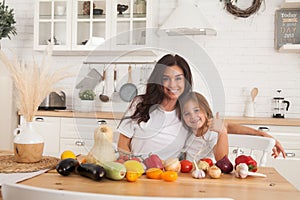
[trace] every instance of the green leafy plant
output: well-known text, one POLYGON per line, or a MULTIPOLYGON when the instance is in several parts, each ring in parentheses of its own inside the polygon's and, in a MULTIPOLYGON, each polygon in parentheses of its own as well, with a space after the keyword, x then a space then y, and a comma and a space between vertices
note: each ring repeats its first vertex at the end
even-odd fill
POLYGON ((0 2, 0 40, 7 37, 10 39, 11 39, 10 35, 15 35, 17 34, 16 29, 14 25, 16 22, 14 18, 14 14, 13 12, 14 10, 7 7, 9 6, 5 5, 5 0, 2 1, 4 2, 0 2))
POLYGON ((94 99, 96 95, 94 91, 92 90, 85 90, 79 93, 79 98, 82 100, 94 100, 94 99))

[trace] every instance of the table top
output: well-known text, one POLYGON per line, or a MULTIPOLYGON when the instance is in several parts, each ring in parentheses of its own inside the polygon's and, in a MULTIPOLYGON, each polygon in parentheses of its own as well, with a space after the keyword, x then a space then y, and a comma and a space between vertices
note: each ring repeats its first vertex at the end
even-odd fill
MULTIPOLYGON (((62 176, 55 171, 57 170, 51 170, 43 174, 24 181, 18 184, 58 190, 65 190, 81 192, 96 193, 118 195, 145 196, 170 197, 226 197, 240 200, 247 199, 265 199, 280 200, 284 198, 287 199, 298 199, 300 196, 300 192, 277 172, 274 168, 268 167, 259 167, 258 172, 266 174, 267 178, 249 176, 245 179, 236 178, 231 174, 222 174, 221 179, 210 179, 212 178, 196 179, 192 178, 191 173, 179 173, 178 178, 175 182, 168 182, 161 180, 148 179, 144 175, 135 182, 128 182, 124 179, 120 181, 114 181, 104 178, 100 181, 95 181, 76 174, 72 174, 69 176, 62 176)), ((0 151, 0 155, 5 155, 12 152, 8 151, 0 151)), ((0 192, 0 200, 2 200, 1 191, 0 192)))
POLYGON ((20 184, 50 189, 76 191, 80 192, 97 193, 119 195, 146 196, 169 197, 224 197, 242 200, 243 199, 271 199, 273 200, 286 198, 287 199, 296 199, 296 197, 300 197, 300 192, 286 180, 273 168, 261 167, 258 172, 266 174, 268 178, 254 177, 249 176, 245 179, 236 178, 231 174, 223 174, 220 179, 213 179, 209 178, 201 179, 195 179, 191 177, 191 173, 180 173, 178 179, 174 182, 166 182, 162 180, 147 179, 144 175, 135 182, 127 182, 125 179, 120 181, 115 181, 104 179, 98 182, 75 174, 66 177, 59 175, 54 169, 44 174, 22 182, 20 184))

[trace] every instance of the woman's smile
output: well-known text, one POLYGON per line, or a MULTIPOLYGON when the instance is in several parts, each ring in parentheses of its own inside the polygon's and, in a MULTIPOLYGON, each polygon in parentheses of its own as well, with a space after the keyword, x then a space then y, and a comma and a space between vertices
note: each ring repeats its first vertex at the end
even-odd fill
POLYGON ((171 67, 167 67, 164 73, 163 77, 163 81, 164 91, 167 98, 174 99, 178 99, 178 98, 184 91, 185 84, 185 80, 184 76, 183 71, 179 66, 175 65, 171 67))

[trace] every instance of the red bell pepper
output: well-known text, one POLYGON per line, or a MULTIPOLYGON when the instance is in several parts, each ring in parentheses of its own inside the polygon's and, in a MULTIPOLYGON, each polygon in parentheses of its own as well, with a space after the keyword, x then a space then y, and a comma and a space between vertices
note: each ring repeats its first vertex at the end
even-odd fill
POLYGON ((247 164, 248 168, 248 171, 252 172, 256 172, 257 170, 257 163, 251 156, 242 155, 238 156, 235 160, 235 166, 236 166, 241 163, 243 163, 247 164))

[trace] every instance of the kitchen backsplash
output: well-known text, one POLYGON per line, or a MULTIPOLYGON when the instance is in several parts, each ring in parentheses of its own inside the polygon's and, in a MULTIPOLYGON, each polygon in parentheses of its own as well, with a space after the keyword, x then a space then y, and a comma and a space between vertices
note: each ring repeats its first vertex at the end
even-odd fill
MULTIPOLYGON (((274 48, 274 18, 275 10, 279 8, 282 0, 266 1, 266 8, 247 19, 237 19, 233 16, 227 13, 223 8, 224 5, 217 0, 213 1, 200 0, 198 4, 209 21, 217 30, 217 36, 191 36, 191 39, 198 43, 207 53, 214 63, 220 75, 224 86, 226 102, 225 115, 230 116, 239 116, 243 115, 246 102, 250 95, 250 92, 253 87, 257 87, 259 91, 256 100, 256 116, 263 117, 270 117, 272 114, 272 99, 276 94, 276 89, 283 89, 282 95, 291 102, 290 108, 286 115, 289 118, 300 118, 300 53, 279 53, 274 48)), ((21 57, 28 59, 32 59, 33 39, 33 14, 34 0, 8 0, 7 4, 14 8, 17 25, 17 29, 18 35, 11 40, 6 40, 1 41, 3 50, 11 48, 21 57)), ((93 66, 83 65, 82 63, 85 57, 75 56, 55 56, 53 69, 64 66, 73 66, 73 72, 83 74, 88 73, 92 68, 96 68, 101 74, 103 66, 99 65, 93 66)), ((76 107, 72 97, 75 92, 74 87, 78 82, 77 78, 64 80, 60 85, 67 94, 67 104, 68 108, 72 108, 76 107)), ((159 18, 158 24, 161 24, 176 6, 176 0, 159 1, 159 18)), ((134 66, 134 83, 139 86, 141 92, 143 88, 143 84, 141 84, 140 69, 147 66, 139 65, 141 66, 134 66)), ((113 92, 113 67, 108 70, 107 90, 108 94, 113 92)), ((125 77, 121 78, 127 72, 127 66, 118 66, 121 81, 127 81, 125 77)), ((203 91, 202 84, 196 84, 196 90, 208 94, 210 91, 203 91)), ((154 61, 156 57, 144 57, 144 61, 154 61)), ((97 99, 97 108, 101 109, 102 103, 97 99)), ((108 109, 110 105, 106 104, 103 109, 108 109)), ((101 85, 95 89, 101 91, 101 85)), ((127 106, 121 105, 120 108, 123 109, 127 106)))

